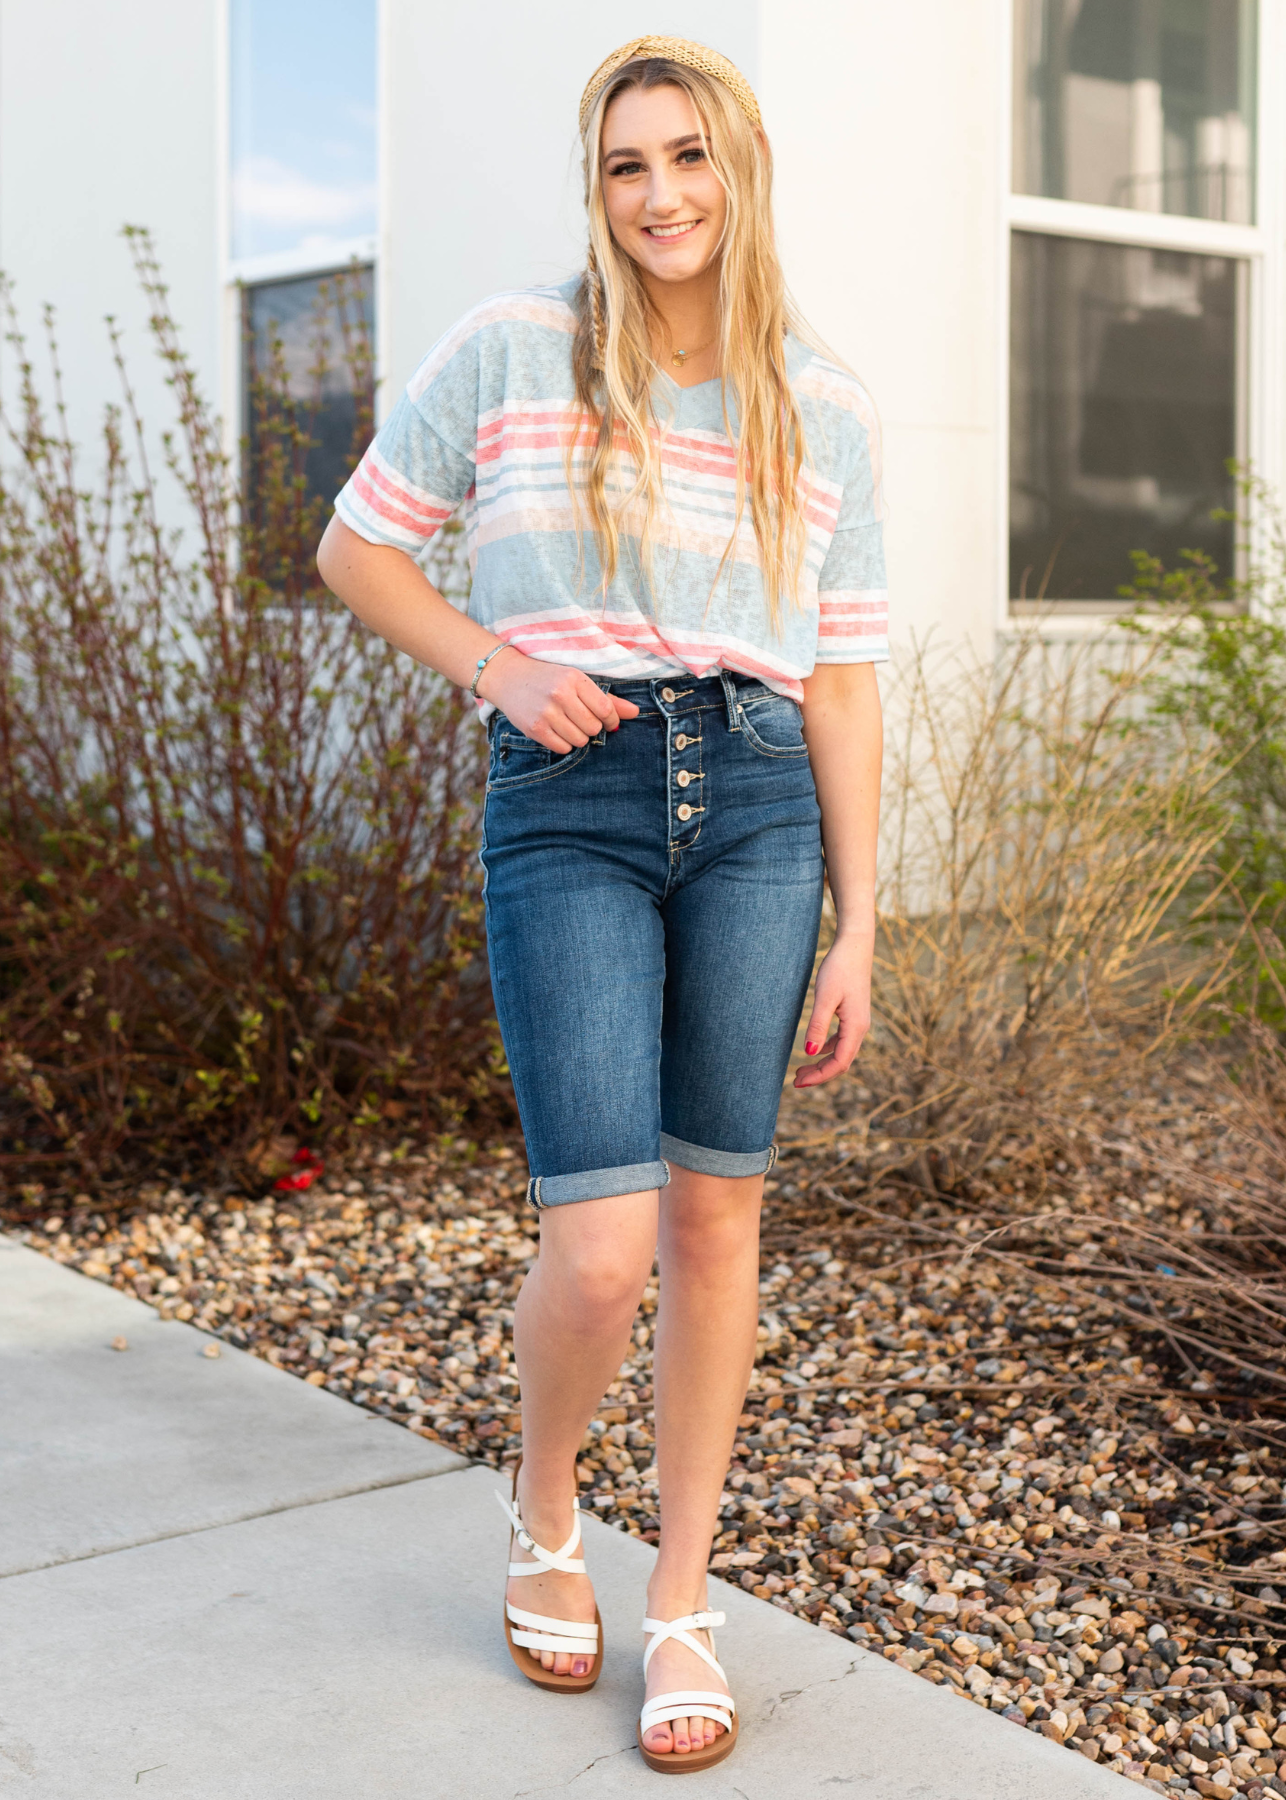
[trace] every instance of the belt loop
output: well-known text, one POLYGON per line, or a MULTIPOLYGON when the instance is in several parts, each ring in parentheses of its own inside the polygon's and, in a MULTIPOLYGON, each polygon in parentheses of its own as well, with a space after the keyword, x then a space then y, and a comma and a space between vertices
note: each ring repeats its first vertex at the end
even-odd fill
POLYGON ((526 1200, 528 1205, 537 1211, 544 1210, 541 1198, 541 1178, 533 1177, 528 1181, 526 1200))
POLYGON ((729 673, 721 668, 719 672, 719 678, 722 684, 728 713, 728 724, 730 732, 740 732, 740 723, 736 688, 729 673))

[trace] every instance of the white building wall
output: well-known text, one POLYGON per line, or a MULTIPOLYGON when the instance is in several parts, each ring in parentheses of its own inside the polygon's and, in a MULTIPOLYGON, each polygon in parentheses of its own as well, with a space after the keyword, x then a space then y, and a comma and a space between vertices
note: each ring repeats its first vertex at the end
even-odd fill
POLYGON ((893 635, 938 633, 990 649, 1004 580, 997 520, 1002 514, 1001 356, 1004 350, 1004 155, 1008 117, 1007 0, 915 0, 914 5, 890 5, 887 0, 765 0, 758 89, 776 162, 777 221, 788 281, 810 322, 871 388, 884 425, 887 517, 893 635))
POLYGON ((148 346, 147 313, 120 230, 125 223, 144 224, 152 230, 186 345, 211 399, 219 393, 220 329, 218 214, 222 190, 217 0, 128 0, 116 5, 87 4, 84 0, 0 0, 0 266, 13 279, 22 320, 33 338, 39 335, 41 306, 54 304, 72 429, 82 443, 97 438, 104 402, 120 397, 102 317, 110 312, 121 321, 140 410, 156 432, 173 422, 174 404, 148 346))

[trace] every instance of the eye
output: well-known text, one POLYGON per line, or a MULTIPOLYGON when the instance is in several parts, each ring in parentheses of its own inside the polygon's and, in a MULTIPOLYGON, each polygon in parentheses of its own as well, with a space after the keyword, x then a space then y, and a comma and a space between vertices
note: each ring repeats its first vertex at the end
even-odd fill
POLYGON ((610 167, 608 173, 610 177, 616 177, 638 173, 643 169, 643 163, 632 161, 610 167))
POLYGON ((679 163, 693 164, 705 161, 705 152, 699 147, 692 147, 682 152, 678 159, 679 163))

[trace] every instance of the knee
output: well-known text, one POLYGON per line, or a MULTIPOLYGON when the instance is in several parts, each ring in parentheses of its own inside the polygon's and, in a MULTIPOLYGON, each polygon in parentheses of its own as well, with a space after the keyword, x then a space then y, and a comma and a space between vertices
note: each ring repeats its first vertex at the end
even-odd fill
POLYGON ((608 1243, 578 1246, 558 1256, 555 1278, 561 1299, 582 1327, 589 1330, 612 1327, 633 1316, 651 1267, 650 1256, 646 1266, 626 1249, 608 1243))

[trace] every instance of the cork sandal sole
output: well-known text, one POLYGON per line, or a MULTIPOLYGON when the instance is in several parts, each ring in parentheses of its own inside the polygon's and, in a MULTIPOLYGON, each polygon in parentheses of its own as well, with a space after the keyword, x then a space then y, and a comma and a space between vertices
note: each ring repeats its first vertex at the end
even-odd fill
POLYGON ((637 1729, 637 1739, 640 1753, 648 1767, 655 1772, 681 1774, 710 1768, 730 1755, 736 1743, 739 1731, 739 1722, 734 1715, 730 1729, 716 1738, 714 1742, 698 1751, 662 1753, 651 1751, 644 1746, 642 1726, 637 1729))

